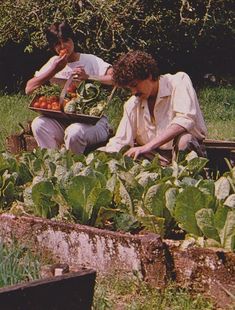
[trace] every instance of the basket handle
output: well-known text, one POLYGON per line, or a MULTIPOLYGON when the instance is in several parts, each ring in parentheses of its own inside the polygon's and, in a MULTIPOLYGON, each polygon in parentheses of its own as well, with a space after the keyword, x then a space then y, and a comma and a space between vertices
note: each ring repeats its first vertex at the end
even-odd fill
POLYGON ((107 100, 106 105, 108 105, 112 99, 117 89, 117 86, 114 86, 112 90, 110 95, 109 95, 107 100))

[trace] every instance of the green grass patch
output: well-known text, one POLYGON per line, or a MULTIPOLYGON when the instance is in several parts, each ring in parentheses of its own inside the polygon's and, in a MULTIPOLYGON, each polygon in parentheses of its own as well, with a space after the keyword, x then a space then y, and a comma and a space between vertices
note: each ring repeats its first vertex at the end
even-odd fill
POLYGON ((98 277, 95 291, 93 307, 94 310, 118 309, 133 310, 154 310, 152 309, 164 310, 168 309, 173 310, 210 310, 214 309, 211 301, 205 298, 200 294, 194 294, 188 290, 177 287, 173 284, 164 289, 160 290, 156 288, 151 287, 146 283, 136 277, 136 278, 126 276, 112 275, 113 276, 98 277))
POLYGON ((28 121, 33 119, 33 118, 38 115, 34 112, 28 109, 28 106, 31 99, 27 96, 19 94, 13 95, 8 95, 0 94, 0 150, 5 149, 5 138, 12 133, 16 133, 20 132, 21 128, 19 127, 19 123, 26 124, 28 121))
POLYGON ((208 129, 208 138, 215 139, 231 140, 235 140, 235 88, 231 86, 226 87, 206 88, 201 89, 198 93, 200 103, 206 122, 208 129))
POLYGON ((0 288, 9 285, 13 285, 19 283, 33 280, 39 278, 40 265, 38 256, 32 254, 29 250, 16 242, 7 245, 0 242, 0 288))

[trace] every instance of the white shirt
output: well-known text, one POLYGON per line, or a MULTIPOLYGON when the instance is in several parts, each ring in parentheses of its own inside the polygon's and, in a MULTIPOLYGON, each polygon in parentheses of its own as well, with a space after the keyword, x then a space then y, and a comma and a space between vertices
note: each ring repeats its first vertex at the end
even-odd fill
MULTIPOLYGON (((76 67, 80 66, 84 67, 85 72, 89 75, 105 75, 105 74, 107 70, 111 65, 107 63, 100 58, 94 55, 90 54, 82 54, 81 52, 79 60, 74 62, 68 63, 67 64, 63 69, 54 76, 54 78, 64 79, 68 79, 70 76, 72 72, 76 67)), ((58 56, 54 56, 49 59, 49 60, 40 70, 35 72, 35 77, 37 77, 48 70, 52 65, 54 61, 58 56)))
MULTIPOLYGON (((154 120, 152 121, 151 119, 147 100, 141 100, 137 97, 133 96, 125 103, 123 116, 118 128, 115 136, 111 138, 105 148, 105 151, 110 152, 117 152, 124 146, 129 144, 132 148, 135 142, 139 145, 143 145, 149 142, 157 136, 164 132, 171 124, 177 124, 183 127, 191 134, 198 139, 202 140, 205 138, 207 131, 195 90, 189 77, 185 72, 179 72, 174 75, 168 74, 160 76, 159 83, 159 89, 154 108, 154 120)), ((173 140, 159 147, 162 149, 172 149, 173 140)))

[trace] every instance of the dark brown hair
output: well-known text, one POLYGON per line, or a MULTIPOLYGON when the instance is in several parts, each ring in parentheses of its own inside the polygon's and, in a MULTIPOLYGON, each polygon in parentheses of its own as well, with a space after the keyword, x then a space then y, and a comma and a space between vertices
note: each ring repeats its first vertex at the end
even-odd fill
POLYGON ((48 43, 49 47, 54 50, 54 46, 61 40, 67 41, 69 39, 73 39, 71 40, 75 41, 75 37, 72 29, 65 20, 62 22, 56 22, 49 27, 46 31, 46 36, 48 43))
POLYGON ((138 51, 131 51, 127 53, 122 56, 114 63, 113 68, 113 75, 114 83, 119 86, 122 87, 128 86, 132 82, 136 80, 143 80, 147 79, 151 74, 153 79, 153 80, 157 80, 160 74, 158 69, 157 62, 153 59, 151 55, 145 52, 136 50, 138 51))

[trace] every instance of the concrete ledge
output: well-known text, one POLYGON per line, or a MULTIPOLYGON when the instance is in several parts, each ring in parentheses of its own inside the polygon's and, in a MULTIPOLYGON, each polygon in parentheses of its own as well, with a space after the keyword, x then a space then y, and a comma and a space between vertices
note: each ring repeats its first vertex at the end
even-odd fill
POLYGON ((18 217, 3 213, 0 217, 0 225, 1 237, 4 239, 14 238, 27 245, 37 249, 49 251, 58 261, 69 264, 70 266, 74 265, 87 268, 91 268, 103 273, 116 271, 137 272, 141 276, 157 286, 163 286, 166 282, 166 266, 164 252, 164 245, 160 237, 154 234, 139 236, 114 232, 76 224, 70 224, 33 217, 18 217))
POLYGON ((6 240, 15 238, 24 244, 35 249, 48 252, 58 261, 69 265, 94 269, 100 273, 110 273, 115 271, 129 273, 137 272, 142 278, 157 287, 164 287, 168 281, 174 281, 183 287, 189 287, 197 291, 208 294, 215 300, 218 305, 224 307, 234 302, 235 290, 235 253, 225 252, 221 249, 213 249, 193 247, 183 248, 180 241, 167 240, 163 240, 156 234, 134 235, 109 231, 76 224, 70 224, 33 217, 18 217, 3 213, 0 217, 0 234, 2 239, 6 240))

